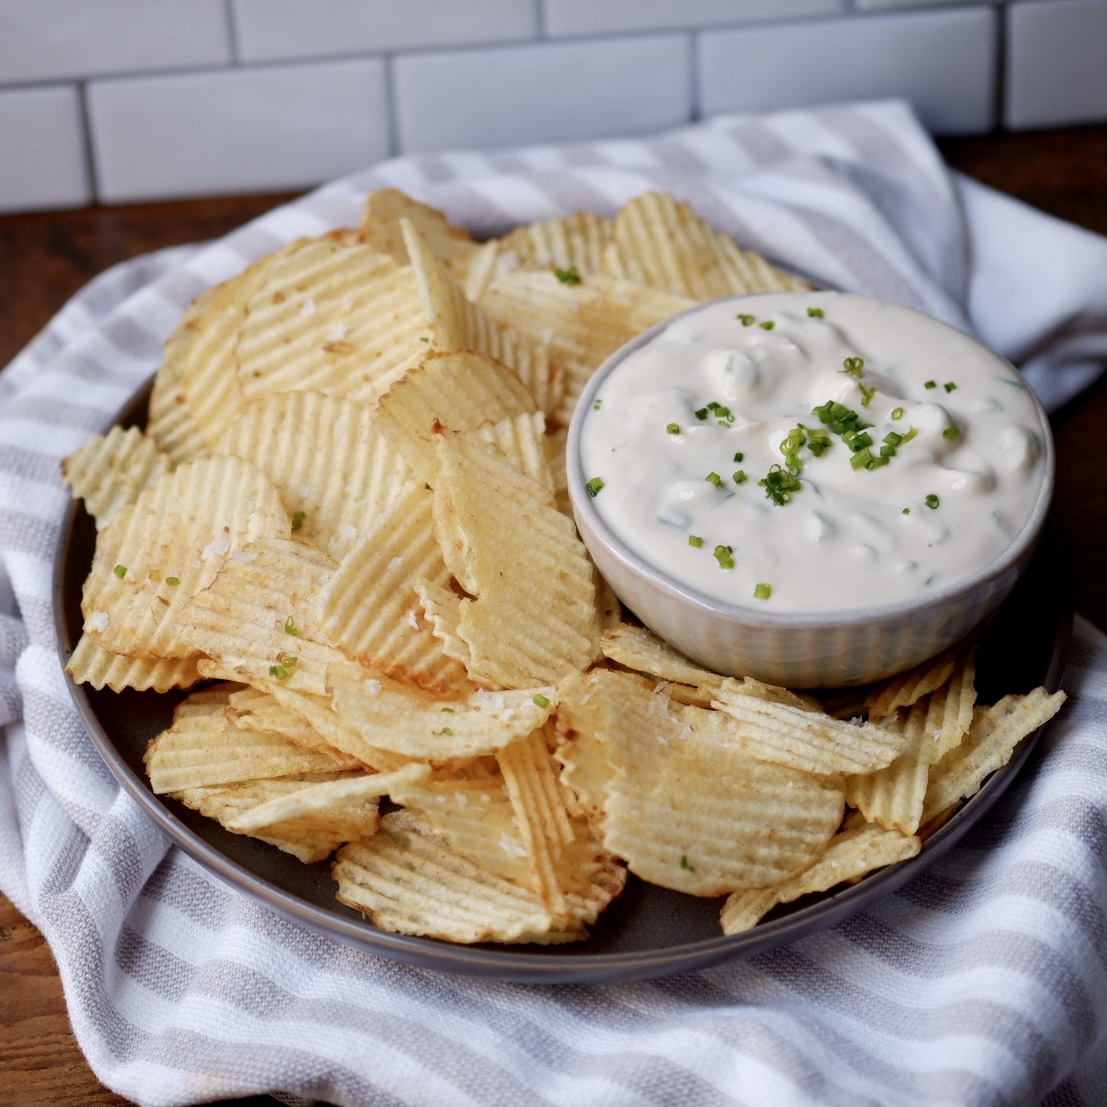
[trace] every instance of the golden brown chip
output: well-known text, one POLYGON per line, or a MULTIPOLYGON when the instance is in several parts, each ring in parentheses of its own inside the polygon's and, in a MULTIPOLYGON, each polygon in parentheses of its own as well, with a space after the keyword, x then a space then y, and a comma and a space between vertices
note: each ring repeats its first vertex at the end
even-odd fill
POLYGON ((468 682, 464 665, 444 652, 431 623, 420 617, 421 603, 416 584, 446 586, 450 578, 432 530, 432 496, 427 488, 413 483, 376 518, 321 589, 319 596, 323 626, 328 640, 347 655, 388 676, 444 692, 468 682))
POLYGON ((209 445, 196 420, 184 389, 184 369, 204 320, 219 296, 221 289, 215 285, 197 296, 185 311, 178 325, 165 344, 162 359, 154 378, 149 400, 146 433, 174 466, 209 452, 209 445))
POLYGON ((728 680, 718 692, 714 706, 744 725, 735 732, 736 740, 750 755, 808 772, 825 774, 870 772, 890 764, 901 752, 906 740, 903 735, 869 722, 846 721, 790 703, 778 703, 748 693, 740 681, 728 680))
POLYGON ((288 538, 269 538, 245 545, 224 563, 212 582, 183 606, 178 617, 178 634, 194 649, 218 660, 226 675, 253 685, 265 675, 312 694, 325 693, 327 667, 344 657, 326 638, 317 599, 336 569, 336 563, 320 550, 288 538))
POLYGON ((328 675, 333 704, 341 719, 357 730, 368 745, 416 760, 446 761, 495 753, 504 746, 540 727, 550 715, 555 691, 552 686, 492 692, 479 689, 450 695, 436 694, 346 665, 330 667, 328 675))
POLYGON ((386 188, 369 192, 364 201, 360 230, 361 238, 374 249, 390 256, 402 265, 409 261, 401 227, 403 219, 409 221, 434 254, 447 266, 456 280, 463 281, 471 258, 478 249, 467 229, 451 223, 443 212, 410 197, 396 189, 386 188))
POLYGON ((437 470, 436 442, 442 430, 465 431, 486 423, 533 413, 538 409, 534 397, 514 372, 502 363, 484 354, 462 350, 431 353, 407 372, 378 401, 376 427, 420 479, 433 486, 437 470))
POLYGON ((378 432, 371 410, 342 397, 304 390, 270 395, 246 405, 225 430, 215 448, 217 453, 237 456, 257 466, 273 482, 293 520, 293 537, 321 547, 337 560, 344 556, 375 518, 395 498, 416 485, 408 467, 378 432))
POLYGON ((750 929, 776 904, 791 902, 806 894, 826 891, 844 882, 852 882, 879 868, 910 858, 920 852, 919 838, 875 826, 863 825, 839 833, 830 842, 823 856, 808 869, 773 887, 749 889, 732 893, 723 906, 720 918, 723 934, 735 934, 750 929))
POLYGON ((906 739, 904 747, 897 757, 886 767, 867 774, 847 778, 847 802, 862 811, 867 820, 909 835, 914 835, 920 826, 929 773, 929 757, 931 741, 928 728, 928 703, 915 703, 905 718, 884 720, 883 726, 904 734, 906 739))
POLYGON ((423 332, 430 350, 456 352, 468 350, 483 354, 502 362, 515 372, 542 411, 548 414, 555 409, 560 401, 562 378, 550 363, 545 346, 523 337, 512 327, 495 322, 478 306, 467 299, 462 288, 422 239, 411 223, 405 220, 402 224, 407 249, 423 307, 423 332))
POLYGON ((427 332, 413 272, 362 243, 329 236, 297 243, 271 264, 260 288, 249 298, 235 349, 237 378, 245 400, 276 392, 311 390, 339 395, 369 405, 425 353, 427 332))
POLYGON ((672 689, 665 690, 680 697, 682 702, 691 702, 708 707, 716 691, 722 687, 725 678, 689 660, 677 651, 667 642, 646 628, 624 623, 603 630, 601 637, 601 647, 605 656, 621 665, 639 672, 647 673, 659 680, 686 686, 686 691, 676 692, 672 689))
POLYGON ((1007 695, 991 707, 976 707, 971 727, 961 742, 932 767, 922 815, 922 823, 928 823, 951 805, 976 793, 987 776, 1007 763, 1021 740, 1051 719, 1067 699, 1063 691, 1051 693, 1040 686, 1025 695, 1007 695))
POLYGON ((549 491, 517 471, 501 453, 466 436, 448 436, 439 443, 439 478, 434 497, 434 527, 448 567, 472 599, 462 599, 457 631, 471 649, 470 675, 476 682, 511 687, 554 682, 586 666, 599 654, 593 566, 572 522, 549 504, 549 491))
POLYGON ((953 676, 958 660, 956 649, 945 652, 930 660, 879 683, 866 698, 867 713, 871 719, 876 720, 892 716, 901 707, 910 706, 926 695, 943 686, 953 676))
POLYGON ((629 201, 619 212, 615 220, 613 236, 604 253, 604 270, 610 274, 702 302, 743 293, 810 287, 806 283, 772 266, 757 253, 740 249, 732 239, 714 230, 690 205, 666 193, 647 192, 629 201))
POLYGON ((346 846, 337 854, 332 873, 338 885, 337 899, 367 915, 376 926, 388 931, 434 937, 460 943, 495 941, 508 943, 577 940, 587 936, 584 926, 548 912, 534 892, 487 871, 473 860, 450 849, 424 821, 411 812, 401 811, 385 816, 377 833, 368 840, 346 846))
POLYGON ((106 525, 121 507, 134 501, 143 489, 153 483, 170 468, 169 459, 159 451, 156 444, 137 427, 123 428, 116 425, 105 434, 95 436, 78 451, 65 458, 62 463, 63 478, 75 495, 83 500, 88 513, 94 517, 98 530, 106 525))
POLYGON ((83 633, 73 650, 65 669, 75 683, 86 684, 98 690, 107 687, 116 692, 129 688, 138 691, 154 691, 163 693, 175 688, 190 688, 200 680, 195 658, 156 659, 136 658, 112 653, 99 645, 93 636, 83 633))
POLYGON ((234 457, 201 458, 180 466, 143 491, 135 502, 122 508, 98 536, 92 568, 81 599, 86 629, 103 648, 115 653, 150 658, 186 658, 196 651, 179 633, 179 615, 190 598, 211 583, 222 566, 259 536, 287 534, 290 523, 276 490, 258 469, 234 457))
POLYGON ((960 742, 971 726, 976 699, 975 676, 975 650, 969 650, 958 662, 949 681, 930 694, 926 726, 929 739, 927 757, 930 764, 935 764, 960 742))

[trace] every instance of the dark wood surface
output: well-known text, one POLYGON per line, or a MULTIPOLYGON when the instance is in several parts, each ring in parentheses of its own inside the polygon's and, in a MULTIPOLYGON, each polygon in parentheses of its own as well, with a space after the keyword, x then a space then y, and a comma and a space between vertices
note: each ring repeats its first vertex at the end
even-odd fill
MULTIPOLYGON (((0 216, 0 366, 6 365, 79 287, 110 265, 155 249, 218 237, 291 196, 265 195, 0 216)), ((130 1102, 102 1086, 88 1067, 71 1033, 54 960, 41 935, 4 896, 0 900, 0 1107, 43 1105, 105 1107, 130 1102)), ((1103 234, 1107 234, 1107 126, 1019 134, 950 139, 939 143, 949 164, 1040 209, 1103 234)), ((1107 380, 1054 417, 1058 457, 1057 519, 1069 564, 1077 611, 1107 630, 1107 575, 1102 572, 1102 552, 1107 546, 1107 380)), ((259 1097, 237 1102, 239 1107, 275 1102, 259 1097)))

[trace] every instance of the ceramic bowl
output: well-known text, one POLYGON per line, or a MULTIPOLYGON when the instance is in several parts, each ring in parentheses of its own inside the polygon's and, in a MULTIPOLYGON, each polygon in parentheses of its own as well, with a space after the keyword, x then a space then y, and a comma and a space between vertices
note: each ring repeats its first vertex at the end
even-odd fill
MULTIPOLYGON (((828 613, 781 612, 719 601, 659 569, 612 530, 586 487, 589 477, 582 462, 582 426, 611 373, 631 354, 650 342, 674 320, 666 320, 635 338, 606 360, 583 391, 569 429, 566 458, 569 495, 578 530, 600 573, 625 605, 642 622, 687 657, 721 674, 751 677, 796 689, 861 685, 890 675, 922 662, 972 634, 992 617, 1029 563, 1048 518, 1054 479, 1054 453, 1048 419, 1034 398, 1040 425, 1042 476, 1040 492, 1024 525, 999 557, 956 583, 907 602, 882 603, 877 595, 871 607, 828 613)), ((734 300, 746 304, 752 297, 734 300)))

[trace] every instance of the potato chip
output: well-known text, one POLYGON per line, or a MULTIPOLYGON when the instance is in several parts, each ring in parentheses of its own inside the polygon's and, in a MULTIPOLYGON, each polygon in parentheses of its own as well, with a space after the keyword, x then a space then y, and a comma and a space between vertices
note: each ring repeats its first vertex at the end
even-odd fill
POLYGON ((418 760, 444 761, 495 753, 512 741, 540 727, 550 715, 556 690, 551 686, 492 692, 481 690, 440 695, 347 666, 332 666, 327 675, 337 715, 357 730, 368 745, 418 760))
POLYGON ((550 357, 563 368, 565 375, 561 402, 550 414, 553 421, 567 426, 582 390, 601 363, 624 344, 649 327, 694 306, 694 300, 599 274, 570 281, 554 273, 510 271, 494 277, 478 302, 482 311, 503 325, 510 325, 533 341, 549 346, 550 357))
POLYGON ((294 522, 293 537, 325 549, 336 560, 344 556, 379 513, 395 498, 416 485, 409 468, 378 432, 372 411, 345 398, 305 390, 271 395, 246 405, 228 426, 214 448, 217 453, 237 456, 254 464, 274 483, 294 522))
POLYGON ((258 536, 287 534, 290 523, 276 490, 257 468, 232 457, 201 458, 181 465, 144 490, 134 503, 121 509, 98 536, 92 568, 84 587, 82 602, 86 632, 93 634, 98 644, 113 653, 156 658, 184 658, 196 653, 195 648, 180 635, 179 615, 191 597, 210 584, 222 566, 258 536))
POLYGON ((517 471, 498 451, 463 436, 447 436, 439 444, 440 466, 434 501, 434 526, 449 569, 472 598, 461 600, 458 633, 471 647, 470 674, 475 681, 512 687, 556 681, 588 665, 598 652, 593 566, 571 520, 549 505, 549 491, 517 471))
POLYGON ((152 740, 143 758, 152 789, 158 794, 189 789, 284 777, 300 773, 335 771, 340 765, 325 752, 305 748, 281 735, 235 729, 218 706, 208 713, 182 715, 152 740))
POLYGON ((568 913, 560 916, 545 909, 535 893, 489 872, 471 859, 451 850, 422 819, 407 810, 385 815, 377 833, 368 840, 346 846, 337 854, 332 874, 339 886, 338 899, 368 916, 380 928, 394 932, 429 936, 461 943, 489 941, 547 943, 580 940, 587 936, 587 925, 624 888, 625 871, 609 860, 589 871, 587 883, 566 895, 568 913))
POLYGON ((112 653, 100 646, 92 635, 86 633, 81 635, 67 663, 65 670, 77 684, 86 684, 98 690, 107 687, 116 692, 127 688, 139 691, 154 691, 163 693, 175 688, 189 688, 200 681, 194 658, 157 659, 137 658, 112 653))
POLYGON ((960 742, 971 726, 976 699, 975 676, 975 649, 969 649, 959 660, 950 679, 942 686, 930 694, 926 726, 929 737, 927 759, 930 764, 935 764, 960 742))
POLYGON ((409 261, 401 225, 404 220, 410 222, 431 251, 446 265, 456 280, 463 281, 471 258, 478 249, 467 229, 451 223, 443 212, 410 197, 396 189, 387 188, 370 191, 364 200, 360 231, 362 240, 375 250, 388 255, 402 265, 409 261))
POLYGON ((1051 719, 1067 699, 1063 691, 1051 693, 1040 686, 1025 695, 1006 695, 993 706, 975 708, 971 727, 961 742, 932 767, 922 815, 922 823, 928 823, 951 805, 976 793, 986 777, 1006 764, 1022 739, 1051 719))
POLYGON ((421 480, 433 487, 437 470, 436 442, 442 430, 463 431, 516 416, 534 413, 538 409, 534 397, 514 372, 502 363, 483 354, 463 350, 432 353, 407 372, 376 403, 376 427, 421 480))
POLYGON ((614 627, 606 629, 601 636, 601 649, 606 657, 628 668, 651 675, 660 680, 688 686, 687 695, 681 698, 708 707, 716 691, 722 687, 725 678, 704 668, 686 658, 667 642, 646 628, 621 622, 614 627))
POLYGON ((521 226, 495 242, 495 271, 501 272, 516 269, 561 271, 571 282, 574 271, 578 275, 592 275, 600 272, 604 250, 611 238, 613 231, 613 220, 588 212, 580 212, 561 217, 539 221, 521 226))
POLYGON ((330 236, 298 242, 270 265, 263 285, 249 298, 235 349, 238 381, 245 401, 276 392, 311 390, 339 395, 369 405, 426 352, 427 330, 415 278, 411 269, 363 244, 330 236))
POLYGON ((931 740, 928 725, 928 703, 916 703, 905 718, 886 719, 883 725, 906 736, 906 742, 898 756, 886 767, 867 774, 847 777, 847 802, 862 811, 868 821, 878 823, 888 829, 896 829, 906 835, 914 835, 920 825, 929 774, 931 740))
POLYGON ((542 411, 548 414, 556 408, 561 396, 562 378, 551 364, 544 345, 525 339, 512 327, 496 323, 478 306, 466 299, 463 288, 457 283, 408 221, 402 221, 405 241, 423 307, 423 335, 430 350, 455 352, 469 350, 483 354, 502 362, 515 372, 542 411))
POLYGON ((749 694, 739 681, 727 680, 713 702, 714 706, 744 725, 735 732, 737 742, 752 756, 812 773, 829 774, 870 772, 890 764, 901 752, 906 740, 904 735, 869 722, 846 721, 793 704, 775 702, 749 694))
POLYGON ((173 466, 209 453, 209 445, 200 428, 184 390, 184 368, 203 321, 220 294, 220 288, 216 286, 206 290, 193 300, 165 344, 162 359, 155 374, 148 404, 146 432, 173 466))
POLYGON ((270 538, 246 545, 225 562, 213 581, 182 607, 178 617, 178 634, 196 650, 219 659, 225 671, 247 684, 265 675, 316 695, 325 693, 327 666, 344 657, 326 638, 317 599, 337 567, 323 551, 288 538, 270 538))
POLYGON ((426 688, 445 691, 467 682, 465 666, 445 653, 430 621, 420 618, 421 605, 416 583, 447 585, 450 577, 432 531, 432 497, 428 488, 412 483, 407 491, 380 513, 322 588, 319 595, 323 626, 328 640, 349 657, 396 679, 402 679, 426 688))
POLYGON ((613 236, 603 255, 604 269, 609 274, 699 301, 709 301, 730 295, 781 289, 803 289, 808 284, 774 267, 755 252, 741 250, 732 239, 714 230, 691 206, 665 193, 647 192, 629 201, 619 212, 615 220, 613 236))
POLYGON ((920 848, 919 838, 879 827, 864 825, 837 834, 830 842, 823 856, 808 869, 773 887, 749 889, 732 893, 723 906, 720 918, 723 934, 736 934, 750 929, 776 905, 791 902, 806 894, 828 891, 841 883, 854 881, 875 870, 915 856, 920 848))
POLYGON ((948 650, 938 656, 878 684, 866 698, 867 713, 871 719, 876 720, 892 716, 901 707, 909 706, 946 683, 953 675, 957 662, 957 650, 948 650))
POLYGON ((124 428, 116 425, 105 434, 95 436, 78 451, 65 458, 62 463, 63 480, 72 488, 74 495, 82 499, 89 514, 94 517, 98 529, 106 525, 121 507, 133 502, 144 488, 153 483, 170 468, 169 459, 159 451, 155 442, 136 427, 124 428))

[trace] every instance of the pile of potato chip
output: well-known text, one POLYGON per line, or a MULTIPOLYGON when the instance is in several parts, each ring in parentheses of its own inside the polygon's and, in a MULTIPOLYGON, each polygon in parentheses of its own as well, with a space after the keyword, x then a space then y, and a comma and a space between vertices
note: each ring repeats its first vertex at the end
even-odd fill
POLYGON ((776 905, 839 885, 919 852, 921 841, 1065 699, 1042 690, 977 706, 971 649, 876 687, 819 698, 703 671, 632 621, 600 580, 572 523, 565 487, 565 431, 581 388, 604 358, 641 330, 698 302, 736 293, 806 286, 715 231, 687 205, 655 192, 633 199, 611 220, 586 213, 525 226, 481 244, 439 212, 390 189, 368 195, 361 226, 290 244, 197 298, 166 345, 144 429, 116 427, 65 460, 63 476, 97 522, 97 546, 82 598, 84 627, 66 671, 96 689, 191 690, 145 755, 152 789, 310 863, 331 858, 338 897, 386 930, 462 942, 578 941, 633 874, 694 896, 727 897, 720 921, 726 934, 749 928, 776 905))

